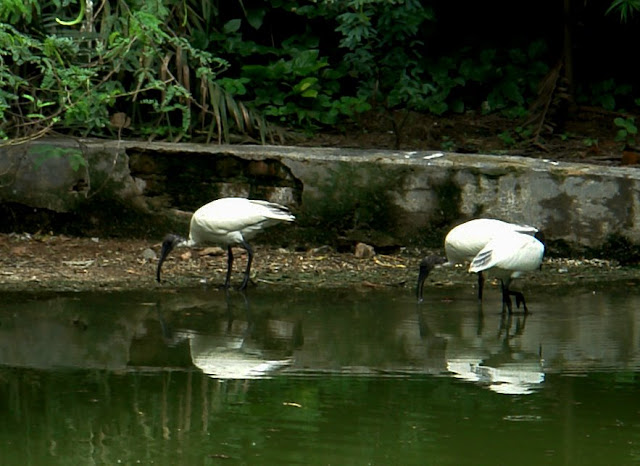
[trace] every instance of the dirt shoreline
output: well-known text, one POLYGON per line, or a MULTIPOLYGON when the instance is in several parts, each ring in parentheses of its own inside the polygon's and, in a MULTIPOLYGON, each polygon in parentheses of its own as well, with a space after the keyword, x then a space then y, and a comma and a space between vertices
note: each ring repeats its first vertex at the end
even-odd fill
MULTIPOLYGON (((156 283, 155 274, 160 244, 140 239, 86 238, 47 235, 1 234, 0 239, 0 292, 64 292, 68 291, 169 290, 206 285, 216 287, 223 283, 226 266, 226 254, 221 248, 207 248, 174 252, 163 267, 163 283, 156 283)), ((363 289, 396 288, 404 293, 413 294, 416 280, 418 263, 423 256, 437 251, 406 249, 395 255, 377 255, 363 260, 350 253, 337 253, 327 247, 304 251, 285 250, 257 244, 255 250, 251 286, 266 287, 321 288, 356 288, 363 289)), ((581 284, 597 287, 606 283, 621 282, 627 286, 637 286, 640 282, 640 271, 633 267, 620 267, 614 262, 595 259, 585 260, 546 258, 541 272, 531 273, 516 282, 522 288, 534 286, 559 286, 581 284)), ((426 286, 451 286, 463 284, 474 285, 476 280, 461 267, 442 267, 434 271, 428 279, 426 286)), ((238 249, 231 283, 238 285, 241 281, 246 258, 238 249)))

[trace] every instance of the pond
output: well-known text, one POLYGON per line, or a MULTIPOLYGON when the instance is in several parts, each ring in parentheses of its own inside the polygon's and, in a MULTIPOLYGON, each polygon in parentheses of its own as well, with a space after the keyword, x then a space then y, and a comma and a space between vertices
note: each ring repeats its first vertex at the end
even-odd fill
POLYGON ((145 292, 78 293, 25 296, 5 293, 0 297, 0 464, 5 465, 151 464, 162 465, 272 464, 331 465, 484 465, 570 465, 635 464, 640 458, 640 291, 623 283, 588 287, 526 289, 530 315, 502 316, 497 289, 487 290, 483 307, 478 306, 473 288, 427 288, 425 302, 419 305, 406 288, 364 291, 252 289, 245 295, 204 289, 145 292))

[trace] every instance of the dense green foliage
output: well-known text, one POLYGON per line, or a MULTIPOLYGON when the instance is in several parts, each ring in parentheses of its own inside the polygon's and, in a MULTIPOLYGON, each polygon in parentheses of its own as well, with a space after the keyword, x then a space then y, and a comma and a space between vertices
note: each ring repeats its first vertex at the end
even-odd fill
POLYGON ((100 12, 84 14, 84 3, 77 21, 63 21, 55 15, 79 6, 62 0, 41 3, 29 0, 4 3, 0 22, 0 115, 4 119, 1 136, 30 137, 54 128, 82 135, 109 135, 130 126, 138 136, 179 138, 201 132, 208 133, 210 138, 215 131, 220 138, 229 131, 228 118, 232 115, 239 130, 259 121, 228 95, 215 80, 228 66, 227 62, 205 50, 193 46, 186 38, 190 24, 187 17, 198 17, 180 8, 181 2, 105 2, 100 12), (124 113, 125 117, 113 118, 124 113))
MULTIPOLYGON (((371 109, 391 114, 396 109, 440 114, 473 110, 516 118, 523 117, 537 96, 539 85, 558 57, 547 32, 519 37, 481 36, 481 40, 455 41, 465 31, 450 29, 457 24, 443 12, 442 3, 413 0, 220 1, 196 0, 114 0, 86 4, 84 0, 3 0, 0 4, 0 138, 29 138, 54 130, 75 135, 112 137, 125 132, 130 137, 230 141, 232 133, 249 135, 262 142, 275 139, 275 126, 312 130, 344 123, 371 109)), ((614 110, 633 100, 633 88, 605 75, 594 84, 583 80, 579 100, 614 110)), ((637 9, 635 0, 616 0, 600 13, 618 13, 625 22, 637 9)))

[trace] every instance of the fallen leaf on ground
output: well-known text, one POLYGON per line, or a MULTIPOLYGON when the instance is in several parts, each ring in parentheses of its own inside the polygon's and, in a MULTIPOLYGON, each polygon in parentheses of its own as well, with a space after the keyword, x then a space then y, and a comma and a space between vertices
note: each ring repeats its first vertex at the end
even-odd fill
POLYGON ((368 281, 363 281, 362 284, 364 286, 372 288, 384 288, 388 285, 381 284, 379 283, 375 283, 368 281))
POLYGON ((203 256, 207 255, 214 256, 220 256, 225 254, 225 251, 220 247, 208 247, 203 249, 199 252, 199 256, 203 256))
POLYGON ((394 264, 380 261, 377 257, 374 257, 374 262, 378 265, 385 267, 396 268, 405 268, 407 267, 403 264, 394 264))

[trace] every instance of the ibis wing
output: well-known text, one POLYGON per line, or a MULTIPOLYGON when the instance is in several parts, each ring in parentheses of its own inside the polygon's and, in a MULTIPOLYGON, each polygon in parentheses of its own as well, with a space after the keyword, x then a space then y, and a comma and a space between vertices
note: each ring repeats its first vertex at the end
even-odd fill
POLYGON ((194 241, 198 243, 210 242, 231 243, 238 242, 238 235, 243 235, 247 240, 263 229, 281 221, 293 221, 294 217, 287 208, 278 204, 241 198, 224 198, 212 202, 200 208, 193 214, 190 233, 194 241))
POLYGON ((469 272, 478 272, 486 270, 496 265, 495 262, 494 252, 492 248, 486 247, 475 256, 471 263, 469 268, 469 272))
POLYGON ((520 233, 532 236, 539 230, 535 227, 510 223, 495 219, 482 218, 468 221, 453 228, 447 235, 445 239, 445 250, 449 261, 453 263, 459 263, 467 261, 472 261, 477 254, 495 237, 512 233, 520 233))
POLYGON ((261 200, 250 200, 249 202, 255 206, 257 211, 258 206, 261 206, 264 216, 271 219, 285 221, 294 221, 295 217, 290 211, 287 207, 279 204, 261 200))
POLYGON ((514 225, 514 230, 515 232, 529 235, 533 236, 534 235, 539 231, 537 228, 531 226, 525 225, 514 225))
POLYGON ((544 251, 544 245, 534 237, 527 234, 523 234, 515 232, 511 232, 499 236, 490 241, 476 256, 473 260, 469 269, 470 272, 477 272, 493 268, 516 271, 529 271, 534 270, 539 267, 543 257, 544 251))

